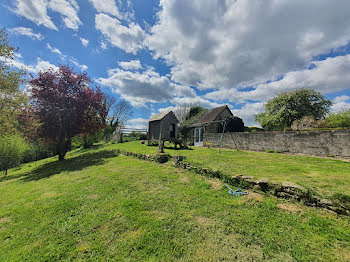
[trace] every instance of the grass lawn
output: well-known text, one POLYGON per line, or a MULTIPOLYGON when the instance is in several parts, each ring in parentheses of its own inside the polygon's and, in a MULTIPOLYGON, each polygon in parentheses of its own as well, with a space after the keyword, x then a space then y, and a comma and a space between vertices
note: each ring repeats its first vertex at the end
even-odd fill
MULTIPOLYGON (((234 175, 240 174, 248 176, 254 176, 257 178, 267 178, 272 181, 281 182, 293 182, 303 186, 309 188, 323 196, 330 198, 340 194, 350 199, 350 162, 345 161, 321 158, 281 154, 276 153, 254 152, 240 151, 224 149, 219 153, 218 148, 192 147, 192 150, 183 150, 165 149, 165 152, 174 155, 181 155, 186 156, 188 161, 200 164, 206 167, 223 171, 223 172, 234 175)), ((134 152, 156 154, 158 147, 143 145, 138 140, 133 142, 111 145, 110 148, 118 148, 134 152)))
MULTIPOLYGON (((76 150, 69 153, 67 161, 59 162, 54 158, 47 159, 24 165, 15 170, 10 170, 7 178, 0 178, 0 261, 51 261, 55 260, 128 261, 344 261, 350 261, 350 219, 289 202, 282 202, 274 198, 253 193, 237 198, 230 196, 220 181, 208 179, 180 169, 123 156, 116 156, 111 149, 116 145, 110 145, 91 150, 76 150)), ((222 155, 227 158, 230 154, 234 156, 232 162, 251 163, 247 168, 252 173, 259 169, 253 165, 251 157, 260 154, 225 151, 222 155)), ((189 158, 203 151, 203 161, 215 152, 211 150, 197 149, 185 153, 189 158)), ((261 154, 260 163, 264 159, 280 158, 286 162, 289 156, 261 154)), ((314 159, 323 162, 341 166, 343 162, 314 159)), ((260 175, 269 168, 260 164, 260 175)), ((138 147, 138 143, 129 143, 130 149, 138 147)), ((310 159, 309 167, 318 165, 310 159)), ((245 171, 243 167, 236 167, 236 171, 245 171)), ((289 170, 281 165, 275 169, 289 170)), ((145 146, 142 150, 156 150, 145 146)))

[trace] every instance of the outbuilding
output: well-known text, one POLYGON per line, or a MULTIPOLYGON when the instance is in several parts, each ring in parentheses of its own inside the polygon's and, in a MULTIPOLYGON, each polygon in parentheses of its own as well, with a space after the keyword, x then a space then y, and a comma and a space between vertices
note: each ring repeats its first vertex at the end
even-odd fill
POLYGON ((179 122, 175 115, 172 111, 170 111, 166 112, 160 113, 156 115, 149 120, 149 128, 148 130, 149 140, 160 140, 158 139, 164 140, 171 141, 176 139, 178 135, 178 126, 179 122))

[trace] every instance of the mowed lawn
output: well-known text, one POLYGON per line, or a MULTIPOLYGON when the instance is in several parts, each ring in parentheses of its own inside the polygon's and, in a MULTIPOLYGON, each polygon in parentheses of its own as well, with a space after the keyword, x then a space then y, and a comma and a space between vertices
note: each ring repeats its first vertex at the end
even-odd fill
MULTIPOLYGON (((220 154, 218 148, 192 147, 191 150, 183 150, 165 149, 165 152, 174 155, 182 155, 187 157, 187 161, 200 164, 204 167, 220 170, 228 174, 236 175, 240 174, 248 176, 253 176, 257 178, 267 178, 272 181, 281 182, 292 182, 313 190, 323 196, 328 198, 339 197, 339 193, 343 197, 350 199, 350 162, 332 159, 314 157, 291 155, 273 153, 257 152, 239 151, 227 149, 222 149, 220 154)), ((156 154, 158 148, 141 144, 140 141, 111 145, 112 148, 118 148, 129 151, 141 153, 156 154)))
MULTIPOLYGON (((235 197, 230 195, 220 181, 208 179, 190 172, 169 166, 118 155, 110 148, 116 145, 110 145, 91 150, 76 150, 70 153, 66 161, 60 162, 52 158, 25 165, 16 170, 10 170, 8 177, 0 179, 0 261, 44 261, 67 260, 114 261, 312 261, 350 261, 350 222, 349 218, 287 202, 250 192, 249 196, 235 197)), ((254 170, 250 164, 249 173, 254 170)), ((243 162, 243 157, 235 156, 243 162)))

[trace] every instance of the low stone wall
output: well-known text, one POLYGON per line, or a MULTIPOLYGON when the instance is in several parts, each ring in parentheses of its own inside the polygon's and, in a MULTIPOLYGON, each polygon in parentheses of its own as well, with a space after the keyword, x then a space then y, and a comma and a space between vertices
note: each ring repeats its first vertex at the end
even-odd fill
MULTIPOLYGON (((225 133, 223 136, 223 142, 222 146, 225 148, 253 151, 263 151, 272 150, 277 152, 297 154, 303 154, 321 156, 350 157, 350 130, 338 130, 334 131, 298 131, 276 132, 247 132, 225 133)), ((204 145, 211 146, 218 146, 220 143, 221 134, 215 133, 204 133, 204 145)))

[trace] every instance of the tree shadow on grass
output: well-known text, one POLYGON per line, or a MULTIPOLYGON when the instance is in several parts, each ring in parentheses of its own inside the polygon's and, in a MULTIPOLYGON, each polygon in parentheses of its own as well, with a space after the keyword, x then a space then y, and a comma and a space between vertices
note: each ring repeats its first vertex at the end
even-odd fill
POLYGON ((21 177, 23 177, 20 181, 26 182, 33 181, 37 181, 44 178, 48 178, 59 173, 68 171, 69 172, 78 171, 90 166, 101 165, 105 163, 105 159, 116 157, 118 154, 116 150, 101 150, 103 151, 85 153, 74 157, 69 158, 63 161, 57 161, 46 163, 26 173, 18 175, 8 176, 0 178, 0 182, 21 177))

